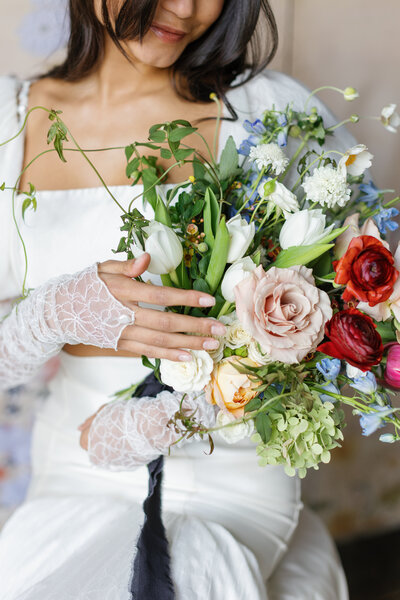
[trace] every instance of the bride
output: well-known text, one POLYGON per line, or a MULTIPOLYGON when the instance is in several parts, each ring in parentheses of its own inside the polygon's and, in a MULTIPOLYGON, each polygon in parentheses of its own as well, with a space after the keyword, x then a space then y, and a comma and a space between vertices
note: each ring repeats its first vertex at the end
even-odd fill
MULTIPOLYGON (((33 162, 20 179, 16 205, 16 217, 26 245, 29 264, 26 287, 34 289, 0 325, 0 385, 3 390, 28 381, 50 357, 60 354, 60 369, 49 385, 49 396, 35 418, 32 449, 32 479, 26 500, 7 522, 0 536, 0 596, 2 600, 130 600, 130 587, 137 540, 143 521, 142 503, 147 493, 147 463, 168 449, 175 435, 165 426, 180 404, 179 395, 163 392, 152 398, 111 402, 113 393, 143 380, 150 371, 141 365, 140 355, 186 361, 191 357, 184 349, 213 349, 223 326, 211 320, 161 312, 164 305, 211 306, 215 299, 199 292, 163 288, 134 280, 140 273, 147 281, 148 254, 137 260, 117 261, 112 253, 120 225, 119 212, 87 163, 66 143, 65 164, 52 152, 33 162), (20 217, 24 191, 31 180, 37 188, 38 210, 20 217)), ((208 96, 215 91, 224 103, 224 116, 218 132, 218 155, 230 134, 238 145, 245 135, 241 121, 260 117, 266 106, 284 107, 290 100, 299 109, 310 92, 296 80, 265 68, 276 50, 278 32, 267 0, 70 0, 71 33, 66 61, 41 78, 22 81, 9 77, 0 78, 0 141, 13 137, 32 106, 62 109, 62 117, 83 148, 121 147, 146 138, 151 124, 183 117, 196 124, 207 142, 212 146, 217 108, 208 96)), ((317 517, 302 506, 299 479, 286 477, 281 467, 258 468, 253 444, 246 439, 233 447, 218 439, 213 456, 206 456, 207 445, 200 440, 177 447, 165 459, 163 491, 163 517, 168 539, 175 595, 178 600, 344 600, 348 598, 344 574, 331 539, 317 517)), ((0 194, 0 300, 19 296, 24 276, 24 257, 12 217, 10 192, 0 194)), ((25 135, 0 148, 0 181, 13 182, 36 155, 48 149, 45 137, 50 124, 44 110, 31 113, 25 135)), ((125 160, 122 150, 91 153, 90 158, 124 208, 141 187, 133 191, 125 176, 125 160)), ((160 192, 191 175, 187 165, 171 171, 160 192)), ((204 422, 213 422, 210 405, 199 406, 204 422)), ((338 141, 345 151, 354 141, 345 131, 338 141)), ((313 99, 329 125, 334 118, 320 102, 313 99)), ((151 207, 140 204, 138 208, 151 219, 151 207)))

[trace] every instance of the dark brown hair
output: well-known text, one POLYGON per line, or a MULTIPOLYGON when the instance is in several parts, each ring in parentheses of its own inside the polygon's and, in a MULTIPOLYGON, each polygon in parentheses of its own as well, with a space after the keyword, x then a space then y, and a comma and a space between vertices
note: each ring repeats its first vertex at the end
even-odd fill
MULTIPOLYGON (((276 22, 268 0, 225 0, 222 12, 218 19, 200 38, 189 44, 174 65, 172 70, 175 84, 179 93, 190 100, 209 101, 209 93, 214 92, 225 100, 225 94, 237 76, 246 73, 240 82, 240 86, 253 77, 271 61, 277 49, 278 37, 276 22), (179 85, 184 80, 185 86, 179 85)), ((69 0, 70 34, 67 55, 64 62, 50 71, 47 76, 72 81, 80 80, 95 70, 104 55, 105 30, 123 53, 127 56, 121 41, 141 39, 150 28, 159 0, 125 0, 116 15, 110 15, 106 0, 102 0, 102 11, 105 28, 99 21, 95 13, 93 0, 69 0)))

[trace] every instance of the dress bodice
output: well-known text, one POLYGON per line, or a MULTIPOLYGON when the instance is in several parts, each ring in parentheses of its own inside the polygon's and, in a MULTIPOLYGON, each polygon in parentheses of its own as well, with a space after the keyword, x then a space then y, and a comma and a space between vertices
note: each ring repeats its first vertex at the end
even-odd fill
MULTIPOLYGON (((65 273, 71 273, 84 268, 95 261, 121 258, 110 251, 118 245, 120 230, 120 210, 103 187, 78 189, 37 191, 37 212, 29 210, 25 213, 25 223, 21 217, 23 195, 15 195, 15 216, 25 243, 28 257, 27 288, 35 288, 50 278, 65 273)), ((222 120, 218 148, 220 154, 230 134, 238 146, 247 135, 242 125, 244 119, 254 120, 262 115, 263 110, 274 105, 283 109, 290 101, 296 109, 302 108, 310 90, 294 79, 277 71, 266 70, 247 83, 228 91, 227 98, 238 114, 238 121, 222 120)), ((4 190, 0 195, 0 300, 15 297, 21 293, 25 267, 23 248, 12 217, 12 195, 10 190, 4 190)), ((29 83, 10 77, 0 77, 0 141, 14 136, 25 119, 29 83)), ((25 136, 21 135, 5 146, 0 146, 0 185, 4 181, 7 186, 13 186, 22 168, 25 136)), ((127 185, 110 187, 120 203, 126 208, 131 199, 141 191, 141 185, 131 186, 127 185)), ((343 129, 339 136, 335 136, 334 146, 347 149, 354 139, 343 129)), ((322 103, 314 99, 328 125, 333 123, 334 118, 322 103)), ((147 217, 151 219, 151 208, 139 200, 137 206, 147 217)), ((229 117, 228 109, 224 106, 224 116, 229 117)), ((161 192, 171 183, 158 187, 161 192)))

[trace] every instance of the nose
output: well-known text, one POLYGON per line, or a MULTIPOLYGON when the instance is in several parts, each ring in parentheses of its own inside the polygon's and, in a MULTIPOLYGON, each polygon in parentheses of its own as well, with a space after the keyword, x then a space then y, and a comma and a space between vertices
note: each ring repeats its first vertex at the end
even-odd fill
POLYGON ((162 7, 166 10, 172 13, 177 17, 181 19, 184 19, 192 17, 195 11, 195 6, 196 0, 162 0, 162 7))

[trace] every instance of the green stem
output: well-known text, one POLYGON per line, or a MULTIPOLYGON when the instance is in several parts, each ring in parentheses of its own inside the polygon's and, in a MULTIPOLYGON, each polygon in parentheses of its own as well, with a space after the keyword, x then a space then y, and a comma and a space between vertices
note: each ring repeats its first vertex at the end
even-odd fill
POLYGON ((232 303, 228 301, 225 301, 224 305, 223 305, 218 314, 217 319, 224 315, 229 311, 232 306, 232 303))
POLYGON ((331 90, 336 91, 342 94, 344 94, 344 90, 334 86, 322 86, 318 88, 317 88, 311 92, 307 99, 305 103, 304 110, 306 111, 309 102, 314 95, 323 90, 331 90))
POLYGON ((181 287, 180 283, 176 270, 174 270, 168 273, 168 274, 172 282, 175 286, 179 288, 181 287))
MULTIPOLYGON (((180 166, 182 161, 179 161, 170 166, 150 187, 146 189, 146 193, 152 189, 161 182, 172 169, 178 166, 180 166)), ((134 197, 131 201, 128 208, 128 214, 131 210, 132 204, 138 199, 143 196, 144 191, 143 193, 142 191, 141 193, 134 197)))
MULTIPOLYGON (((258 176, 250 191, 250 198, 256 190, 261 180, 265 173, 265 168, 263 167, 258 176)), ((244 202, 240 208, 238 209, 237 214, 240 214, 243 209, 244 209, 247 203, 248 202, 244 202)), ((261 203, 265 201, 262 199, 261 203)), ((253 213, 252 217, 252 219, 254 215, 253 213)))
POLYGON ((222 113, 222 105, 219 99, 216 94, 212 94, 211 99, 217 104, 218 110, 214 135, 213 145, 214 157, 214 161, 216 164, 217 160, 217 150, 219 131, 222 113))
POLYGON ((283 173, 279 176, 278 181, 282 182, 291 168, 293 164, 296 160, 304 148, 307 144, 308 141, 311 134, 312 133, 308 133, 303 137, 305 138, 301 138, 302 141, 293 155, 288 165, 283 173))

